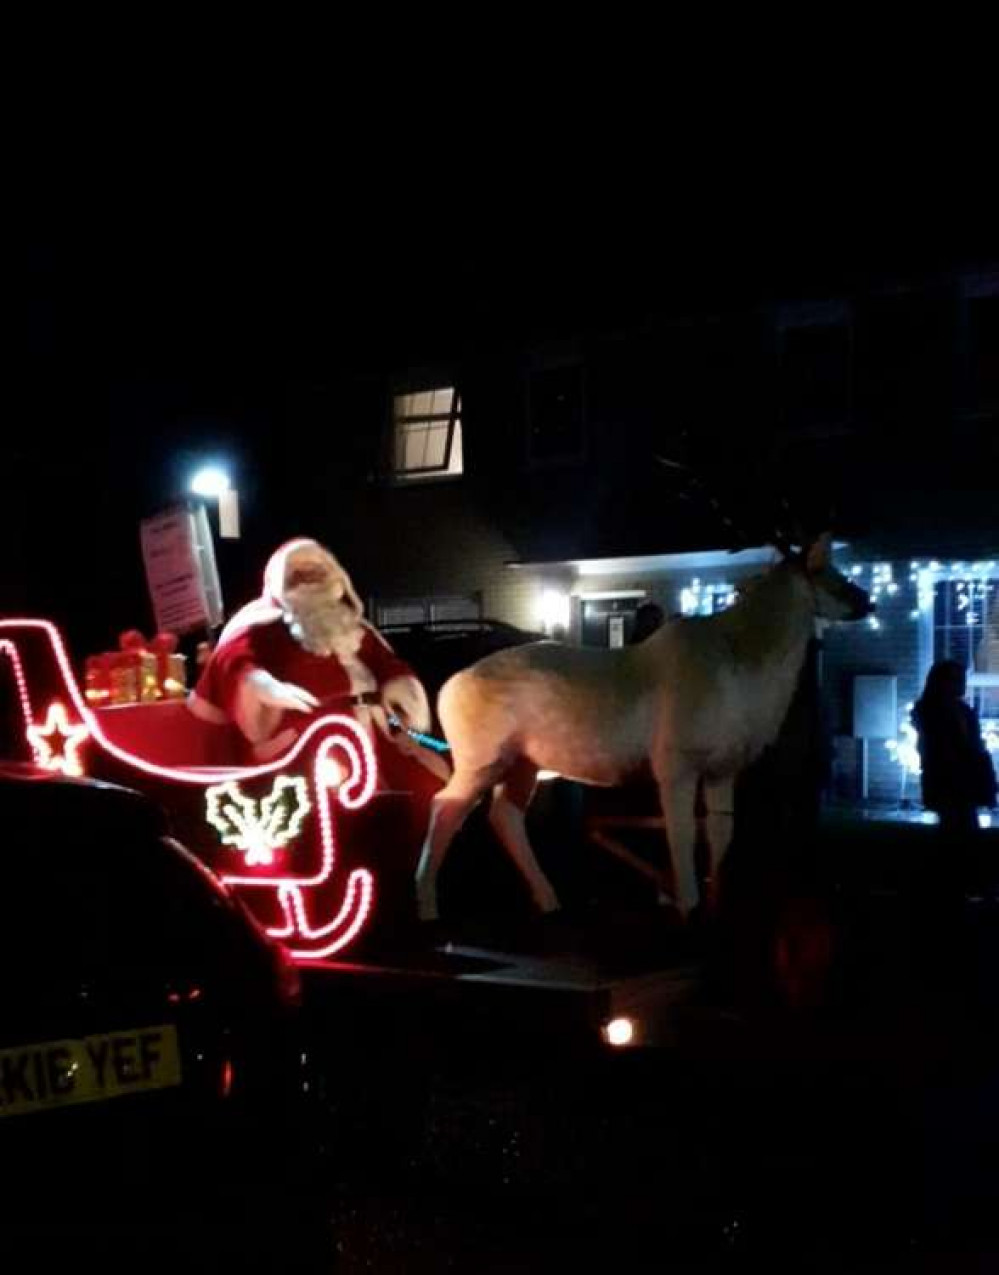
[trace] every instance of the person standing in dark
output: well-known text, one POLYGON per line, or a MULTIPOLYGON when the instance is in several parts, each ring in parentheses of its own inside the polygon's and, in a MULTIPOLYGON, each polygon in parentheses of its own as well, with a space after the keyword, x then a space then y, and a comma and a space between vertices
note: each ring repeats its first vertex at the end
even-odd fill
POLYGON ((635 613, 633 628, 630 643, 635 644, 641 642, 661 627, 665 619, 665 613, 659 605, 653 602, 643 602, 638 607, 635 613))
POLYGON ((947 840, 966 846, 978 831, 978 809, 995 805, 997 794, 995 770, 983 739, 977 713, 965 702, 966 678, 964 667, 954 660, 941 660, 931 666, 922 695, 914 707, 912 720, 917 732, 922 771, 923 806, 939 815, 941 830, 947 840))

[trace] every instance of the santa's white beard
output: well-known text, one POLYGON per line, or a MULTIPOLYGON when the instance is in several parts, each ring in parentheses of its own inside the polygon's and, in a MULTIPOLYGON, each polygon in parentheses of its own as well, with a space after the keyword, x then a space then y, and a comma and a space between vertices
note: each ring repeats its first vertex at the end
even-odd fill
POLYGON ((337 586, 302 585, 288 592, 285 600, 291 633, 306 650, 314 654, 325 656, 335 655, 341 658, 348 658, 356 654, 360 647, 363 635, 360 619, 353 607, 342 599, 337 586))

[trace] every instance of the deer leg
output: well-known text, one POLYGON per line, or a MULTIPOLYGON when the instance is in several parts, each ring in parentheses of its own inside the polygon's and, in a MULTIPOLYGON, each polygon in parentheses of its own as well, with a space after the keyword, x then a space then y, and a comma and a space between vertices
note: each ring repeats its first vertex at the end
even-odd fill
POLYGON ((670 775, 656 773, 663 817, 665 821, 672 862, 676 893, 676 906, 684 919, 696 905, 699 897, 694 857, 696 827, 695 822, 695 802, 697 779, 695 774, 670 775))
POLYGON ((550 913, 559 909, 559 902, 555 891, 539 865, 526 832, 526 811, 535 790, 537 768, 528 762, 521 760, 494 790, 489 816, 491 826, 527 884, 535 904, 542 913, 550 913))
POLYGON ((706 885, 706 902, 712 910, 717 903, 720 868, 732 838, 734 805, 734 778, 705 781, 706 835, 709 850, 709 870, 706 885))
POLYGON ((421 921, 433 921, 438 919, 436 880, 450 844, 471 811, 487 790, 493 775, 455 773, 441 791, 434 796, 431 803, 428 827, 415 877, 418 916, 421 921))

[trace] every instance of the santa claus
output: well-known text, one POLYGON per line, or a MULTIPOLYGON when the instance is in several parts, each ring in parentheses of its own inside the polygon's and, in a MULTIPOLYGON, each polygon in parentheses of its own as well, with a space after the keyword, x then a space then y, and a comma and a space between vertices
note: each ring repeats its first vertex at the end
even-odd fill
POLYGON ((424 789, 446 779, 447 767, 438 756, 412 743, 392 722, 423 732, 430 726, 430 710, 421 682, 363 616, 363 608, 346 572, 334 556, 313 539, 295 539, 276 551, 266 567, 263 594, 238 612, 226 625, 188 703, 192 712, 204 721, 235 723, 258 762, 269 761, 289 748, 312 714, 321 711, 347 713, 372 728, 383 786, 424 789))

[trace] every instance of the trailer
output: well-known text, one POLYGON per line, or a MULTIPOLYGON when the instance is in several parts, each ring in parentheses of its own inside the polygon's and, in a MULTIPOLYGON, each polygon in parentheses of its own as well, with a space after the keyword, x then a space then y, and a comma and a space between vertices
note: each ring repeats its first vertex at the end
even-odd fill
MULTIPOLYGON (((301 965, 315 1001, 366 1007, 433 1006, 438 1022, 508 1024, 521 1037, 531 1022, 589 1047, 618 1048, 667 1044, 674 1007, 690 997, 697 973, 682 945, 655 943, 625 970, 585 950, 563 922, 538 920, 527 941, 510 942, 511 927, 443 936, 409 918, 412 867, 392 853, 408 814, 406 794, 381 788, 374 753, 365 730, 345 714, 319 713, 284 753, 265 764, 246 764, 234 728, 206 722, 190 713, 183 699, 156 699, 128 704, 95 703, 82 687, 62 633, 47 619, 0 619, 0 673, 6 665, 15 708, 7 753, 47 770, 135 787, 166 809, 178 838, 237 894, 266 930, 301 965)), ((666 935, 669 923, 664 916, 652 918, 666 935)))

